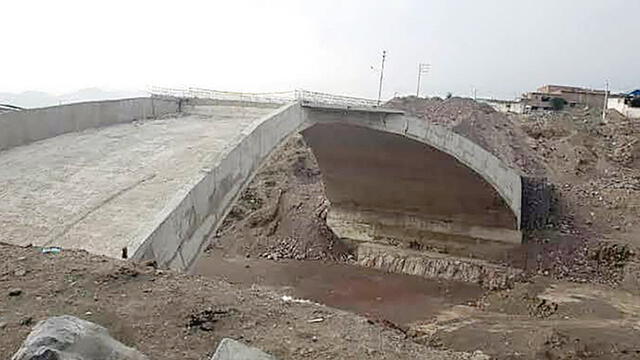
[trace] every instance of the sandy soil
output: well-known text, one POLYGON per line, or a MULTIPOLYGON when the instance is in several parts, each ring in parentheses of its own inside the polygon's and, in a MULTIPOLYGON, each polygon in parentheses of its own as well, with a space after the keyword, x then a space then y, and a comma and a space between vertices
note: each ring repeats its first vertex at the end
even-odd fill
POLYGON ((0 352, 3 359, 9 359, 30 331, 32 325, 50 316, 69 314, 100 324, 108 328, 113 336, 124 343, 137 348, 154 359, 209 359, 222 337, 230 337, 261 348, 282 359, 471 359, 471 355, 435 350, 407 340, 403 331, 380 319, 369 319, 346 312, 311 303, 284 301, 281 293, 258 286, 237 286, 221 281, 171 272, 72 250, 64 250, 59 254, 42 254, 39 249, 0 244, 0 352))
POLYGON ((517 284, 512 290, 488 293, 475 307, 457 306, 439 314, 434 321, 413 323, 409 332, 416 340, 437 347, 460 350, 469 349, 481 349, 494 358, 501 359, 635 359, 640 356, 640 349, 638 320, 640 320, 640 298, 628 292, 602 285, 582 284, 552 280, 544 277, 537 277, 526 283, 517 284))

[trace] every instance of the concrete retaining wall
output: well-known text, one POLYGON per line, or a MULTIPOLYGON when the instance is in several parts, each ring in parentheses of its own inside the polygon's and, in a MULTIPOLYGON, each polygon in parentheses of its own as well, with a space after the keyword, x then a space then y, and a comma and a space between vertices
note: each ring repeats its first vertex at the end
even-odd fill
POLYGON ((0 150, 22 145, 70 132, 122 123, 140 119, 152 118, 178 112, 178 101, 167 99, 145 98, 132 98, 128 99, 88 102, 79 103, 13 112, 0 114, 0 150))
POLYGON ((522 196, 523 200, 522 221, 522 228, 528 230, 541 229, 545 227, 549 219, 556 196, 553 186, 545 178, 527 177, 522 177, 522 196))
POLYGON ((135 252, 134 259, 154 259, 163 266, 167 265, 175 269, 188 270, 207 244, 208 239, 221 223, 242 191, 249 183, 262 163, 289 135, 298 131, 304 126, 304 118, 300 105, 295 103, 274 111, 275 112, 255 122, 244 130, 238 137, 230 141, 217 163, 212 164, 208 171, 197 184, 183 197, 175 200, 175 205, 159 216, 162 221, 135 252))

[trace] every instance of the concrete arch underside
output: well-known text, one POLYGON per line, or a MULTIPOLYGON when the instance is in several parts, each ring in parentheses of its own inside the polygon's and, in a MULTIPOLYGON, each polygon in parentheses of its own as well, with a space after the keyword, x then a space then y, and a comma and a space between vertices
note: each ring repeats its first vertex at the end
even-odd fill
POLYGON ((219 160, 135 252, 135 258, 152 259, 175 268, 189 269, 198 257, 211 235, 222 221, 243 189, 247 186, 264 160, 291 134, 301 132, 318 158, 331 206, 328 223, 341 238, 374 242, 377 238, 396 237, 423 239, 436 237, 439 241, 454 238, 479 239, 519 244, 520 240, 521 177, 505 166, 494 156, 465 138, 439 126, 429 125, 418 119, 405 116, 394 111, 338 108, 295 103, 283 107, 256 121, 242 131, 242 135, 229 143, 219 160))

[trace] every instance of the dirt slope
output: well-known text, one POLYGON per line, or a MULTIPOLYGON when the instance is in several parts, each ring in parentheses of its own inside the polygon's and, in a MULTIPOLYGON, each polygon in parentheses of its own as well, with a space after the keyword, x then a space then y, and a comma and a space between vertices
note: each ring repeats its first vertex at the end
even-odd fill
POLYGON ((545 176, 545 170, 537 157, 532 156, 533 152, 526 140, 527 136, 514 119, 502 113, 497 112, 488 105, 478 103, 470 99, 453 97, 448 99, 406 97, 402 98, 394 98, 385 105, 404 110, 410 115, 423 119, 427 122, 444 126, 461 135, 465 136, 495 155, 512 168, 518 169, 524 174, 535 176, 545 176))
POLYGON ((295 135, 282 145, 261 168, 249 186, 245 189, 223 224, 210 248, 228 254, 263 257, 276 260, 280 259, 344 261, 350 257, 349 251, 326 225, 325 219, 329 204, 326 198, 319 169, 313 154, 304 142, 302 136, 295 135))

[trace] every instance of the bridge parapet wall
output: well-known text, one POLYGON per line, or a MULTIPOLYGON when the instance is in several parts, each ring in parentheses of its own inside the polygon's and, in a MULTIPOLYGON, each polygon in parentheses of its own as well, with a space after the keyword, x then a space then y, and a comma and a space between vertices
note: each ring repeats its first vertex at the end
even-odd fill
POLYGON ((144 98, 131 98, 127 99, 87 102, 10 112, 0 114, 0 150, 3 150, 71 132, 80 131, 91 128, 95 128, 161 116, 167 114, 179 112, 179 101, 170 99, 144 98))

